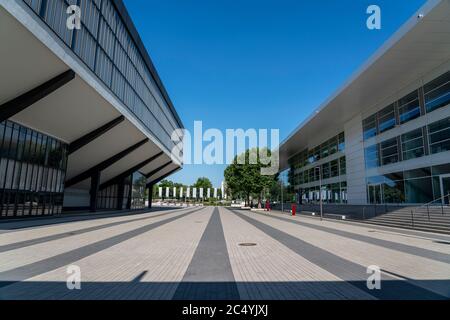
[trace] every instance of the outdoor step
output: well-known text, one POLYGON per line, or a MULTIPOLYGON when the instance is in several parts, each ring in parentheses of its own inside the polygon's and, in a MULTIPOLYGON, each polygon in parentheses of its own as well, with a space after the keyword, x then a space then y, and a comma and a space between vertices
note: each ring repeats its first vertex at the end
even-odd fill
MULTIPOLYGON (((450 219, 446 217, 432 216, 428 217, 427 215, 419 215, 415 214, 413 217, 415 218, 413 219, 424 220, 441 221, 445 223, 446 222, 450 222, 450 219)), ((392 219, 411 219, 412 216, 410 215, 402 216, 382 215, 378 215, 380 216, 372 217, 371 219, 381 218, 392 219)))
POLYGON ((386 222, 380 222, 365 220, 367 221, 363 221, 364 223, 376 225, 380 225, 394 227, 410 229, 425 231, 432 232, 436 232, 441 233, 450 234, 450 228, 438 228, 419 225, 415 225, 413 228, 411 224, 401 224, 386 222))
MULTIPOLYGON (((450 231, 450 226, 446 224, 440 224, 428 223, 416 221, 414 221, 414 225, 419 226, 419 225, 424 226, 426 226, 432 228, 440 228, 449 229, 450 231)), ((368 220, 368 222, 377 222, 388 223, 406 225, 412 225, 412 222, 410 221, 401 221, 381 220, 368 220)))
POLYGON ((432 219, 433 218, 428 219, 427 217, 414 217, 413 219, 410 217, 401 218, 397 217, 393 217, 379 216, 380 217, 375 217, 367 220, 380 220, 399 221, 410 221, 412 220, 420 222, 429 223, 446 224, 450 225, 450 221, 446 220, 432 219))

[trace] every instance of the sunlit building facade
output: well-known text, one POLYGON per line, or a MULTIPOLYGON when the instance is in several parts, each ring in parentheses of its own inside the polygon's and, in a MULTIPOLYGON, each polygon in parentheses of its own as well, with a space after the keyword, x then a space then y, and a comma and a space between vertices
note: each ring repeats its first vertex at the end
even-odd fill
POLYGON ((435 201, 449 202, 442 197, 450 194, 450 48, 447 43, 450 38, 450 1, 429 1, 384 45, 374 55, 364 66, 311 116, 298 127, 280 146, 282 174, 289 176, 289 185, 296 190, 298 201, 316 202, 321 198, 326 203, 363 205, 372 204, 422 204, 435 201))
POLYGON ((168 95, 129 15, 121 0, 0 0, 0 123, 0 219, 46 216, 69 211, 128 209, 142 206, 143 201, 133 201, 133 175, 139 174, 147 189, 182 167, 181 159, 175 159, 171 156, 174 145, 171 136, 175 129, 184 127, 168 95), (80 10, 80 28, 71 28, 67 21, 76 12, 69 8, 76 4, 80 10))

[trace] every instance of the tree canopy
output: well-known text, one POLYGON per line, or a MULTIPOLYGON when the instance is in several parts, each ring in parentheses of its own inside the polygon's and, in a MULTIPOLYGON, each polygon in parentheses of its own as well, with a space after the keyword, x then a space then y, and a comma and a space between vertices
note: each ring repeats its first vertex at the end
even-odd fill
MULTIPOLYGON (((243 194, 247 203, 249 203, 251 195, 257 195, 259 199, 264 188, 271 188, 276 180, 275 176, 261 175, 261 168, 269 166, 261 163, 260 158, 260 152, 259 148, 246 150, 243 154, 236 156, 232 164, 231 164, 225 169, 224 176, 228 187, 231 191, 233 195, 243 194), (253 165, 250 161, 251 157, 256 155, 257 159, 253 165)), ((261 152, 265 152, 270 157, 270 150, 265 149, 261 152)))

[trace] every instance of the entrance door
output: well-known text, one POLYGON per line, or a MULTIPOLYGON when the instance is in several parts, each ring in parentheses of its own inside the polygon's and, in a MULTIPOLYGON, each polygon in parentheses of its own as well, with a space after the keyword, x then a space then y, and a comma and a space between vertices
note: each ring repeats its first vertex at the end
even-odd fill
POLYGON ((450 192, 450 175, 441 175, 440 178, 441 196, 442 198, 443 196, 442 203, 445 204, 449 204, 450 192))
POLYGON ((372 184, 370 185, 369 186, 369 202, 372 204, 381 204, 383 203, 382 184, 372 184))

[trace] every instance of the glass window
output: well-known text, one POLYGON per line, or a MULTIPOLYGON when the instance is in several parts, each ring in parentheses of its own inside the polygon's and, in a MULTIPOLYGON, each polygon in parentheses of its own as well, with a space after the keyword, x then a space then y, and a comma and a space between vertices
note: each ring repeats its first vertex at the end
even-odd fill
POLYGON ((422 128, 420 128, 402 135, 401 138, 403 156, 403 160, 406 160, 421 157, 425 154, 424 143, 422 128))
POLYGON ((337 152, 338 150, 338 137, 336 136, 329 140, 328 145, 329 155, 331 155, 337 152))
POLYGON ((441 107, 448 105, 450 102, 450 70, 436 79, 430 82, 424 86, 425 104, 427 112, 430 112, 441 107))
POLYGON ((383 142, 380 144, 381 154, 381 164, 383 165, 387 165, 393 163, 395 163, 399 161, 398 151, 398 147, 397 138, 393 138, 383 142))
POLYGON ((378 123, 379 133, 385 132, 386 131, 395 127, 396 123, 394 108, 394 104, 392 104, 379 112, 378 113, 378 123))
POLYGON ((346 157, 344 156, 345 157, 341 157, 339 160, 340 175, 346 175, 346 157))
POLYGON ((386 179, 385 183, 383 185, 383 199, 385 203, 403 203, 405 202, 405 198, 404 185, 403 180, 398 181, 394 180, 390 180, 386 179))
POLYGON ((365 160, 366 168, 368 169, 377 167, 380 165, 379 154, 378 145, 373 145, 371 146, 366 148, 365 151, 365 160))
POLYGON ((363 132, 364 140, 366 140, 372 137, 376 136, 377 132, 377 126, 376 115, 373 115, 373 116, 366 118, 363 122, 363 132))
POLYGON ((338 149, 341 153, 342 152, 345 150, 345 135, 346 134, 342 133, 340 135, 339 133, 338 142, 338 149))
POLYGON ((323 179, 327 179, 330 178, 330 163, 326 163, 322 165, 322 175, 323 179))
POLYGON ((399 100, 399 113, 400 123, 402 124, 412 120, 420 116, 420 105, 419 101, 418 90, 415 90, 415 91, 411 93, 399 100))
POLYGON ((405 198, 406 203, 414 203, 414 204, 431 202, 433 199, 433 193, 431 176, 427 178, 413 179, 405 180, 405 198))
POLYGON ((321 153, 320 151, 320 157, 321 159, 326 158, 329 154, 329 146, 328 141, 324 143, 320 146, 321 153))
POLYGON ((330 162, 330 167, 331 177, 335 177, 339 176, 339 167, 338 160, 334 160, 330 162))
POLYGON ((430 146, 430 151, 432 154, 446 151, 450 150, 450 117, 433 123, 428 126, 428 130, 430 146))

